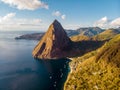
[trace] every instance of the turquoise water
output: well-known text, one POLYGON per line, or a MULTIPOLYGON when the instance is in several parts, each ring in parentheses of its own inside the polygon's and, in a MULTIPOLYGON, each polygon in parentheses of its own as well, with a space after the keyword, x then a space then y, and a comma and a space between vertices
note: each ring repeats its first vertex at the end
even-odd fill
POLYGON ((68 73, 68 66, 69 60, 65 59, 57 60, 52 60, 48 61, 42 60, 35 60, 32 56, 31 54, 33 49, 38 42, 37 41, 29 40, 16 40, 13 38, 24 33, 29 33, 27 32, 0 32, 0 90, 61 90, 62 86, 63 88, 63 83, 65 80, 68 73))

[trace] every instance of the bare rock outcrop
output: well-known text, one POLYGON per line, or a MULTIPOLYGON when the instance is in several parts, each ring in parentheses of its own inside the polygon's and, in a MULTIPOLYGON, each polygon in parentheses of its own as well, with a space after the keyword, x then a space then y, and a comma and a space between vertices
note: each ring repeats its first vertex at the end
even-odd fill
POLYGON ((38 44, 34 49, 32 53, 32 54, 34 58, 43 59, 53 59, 64 58, 70 55, 69 54, 68 52, 71 50, 72 42, 68 36, 67 35, 67 34, 61 25, 57 20, 53 20, 55 21, 50 25, 48 30, 39 42, 38 44))

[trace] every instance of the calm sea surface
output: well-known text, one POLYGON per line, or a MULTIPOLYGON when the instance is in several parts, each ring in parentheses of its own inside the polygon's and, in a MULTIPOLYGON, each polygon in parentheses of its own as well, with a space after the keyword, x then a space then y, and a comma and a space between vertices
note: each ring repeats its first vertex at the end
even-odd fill
POLYGON ((31 54, 33 49, 38 42, 37 41, 29 40, 15 40, 14 37, 27 33, 32 33, 30 32, 10 32, 6 31, 4 32, 0 31, 0 90, 61 90, 63 86, 63 84, 65 80, 69 70, 68 71, 68 66, 69 60, 65 59, 57 60, 52 60, 48 61, 42 60, 35 60, 32 56, 31 54))

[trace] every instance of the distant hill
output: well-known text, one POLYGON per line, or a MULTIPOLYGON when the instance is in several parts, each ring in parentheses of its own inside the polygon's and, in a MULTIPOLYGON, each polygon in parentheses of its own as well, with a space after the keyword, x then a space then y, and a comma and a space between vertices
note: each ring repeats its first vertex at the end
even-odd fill
POLYGON ((83 35, 75 35, 71 37, 71 40, 74 41, 86 41, 91 40, 91 38, 87 36, 83 35))
POLYGON ((31 34, 25 34, 14 38, 17 40, 21 39, 30 40, 40 40, 43 36, 45 33, 35 33, 31 34))
POLYGON ((96 35, 98 35, 102 32, 104 32, 104 30, 98 27, 89 27, 85 28, 80 28, 76 30, 79 34, 77 34, 73 36, 71 36, 71 40, 76 41, 83 41, 94 40, 92 37, 96 35))
MULTIPOLYGON (((18 40, 20 39, 33 40, 40 40, 43 36, 45 33, 41 32, 43 33, 38 33, 26 34, 16 37, 14 38, 18 40)), ((76 35, 80 34, 75 30, 65 30, 68 36, 70 37, 76 35)))
POLYGON ((93 36, 98 34, 104 31, 104 30, 98 27, 89 27, 85 28, 81 28, 77 29, 77 31, 80 35, 93 36))
POLYGON ((120 30, 118 29, 108 29, 104 31, 97 35, 93 36, 93 40, 108 40, 112 38, 116 35, 120 33, 120 30))
POLYGON ((80 33, 76 30, 65 30, 68 36, 70 37, 76 35, 78 35, 80 33))
POLYGON ((108 40, 114 37, 115 35, 120 34, 120 29, 109 29, 105 30, 102 32, 94 36, 90 36, 92 37, 85 35, 80 35, 82 34, 72 36, 71 39, 71 40, 76 41, 86 41, 90 40, 97 41, 103 41, 108 40))
POLYGON ((71 71, 65 84, 64 87, 65 90, 98 90, 119 90, 120 88, 120 34, 116 35, 118 36, 113 37, 110 41, 105 43, 102 47, 94 51, 88 53, 80 57, 72 58, 71 57, 72 61, 70 64, 71 71))
MULTIPOLYGON (((94 37, 91 39, 96 40, 104 40, 109 39, 116 35, 117 34, 119 34, 120 32, 120 28, 114 29, 109 29, 105 30, 98 27, 88 27, 84 28, 80 28, 76 30, 65 30, 68 36, 71 37, 72 40, 76 40, 77 41, 82 40, 83 37, 83 40, 88 40, 92 37, 94 37), (88 38, 89 36, 90 38, 88 38)), ((16 39, 20 39, 33 40, 40 40, 44 34, 45 33, 35 33, 31 34, 25 34, 14 38, 16 39)))
MULTIPOLYGON (((80 28, 76 30, 65 30, 68 36, 71 37, 76 35, 89 36, 93 36, 100 33, 104 31, 103 29, 96 27, 88 27, 86 28, 80 28)), ((34 34, 27 34, 16 37, 15 39, 21 39, 34 40, 40 40, 44 33, 34 33, 36 34, 32 33, 34 34)))

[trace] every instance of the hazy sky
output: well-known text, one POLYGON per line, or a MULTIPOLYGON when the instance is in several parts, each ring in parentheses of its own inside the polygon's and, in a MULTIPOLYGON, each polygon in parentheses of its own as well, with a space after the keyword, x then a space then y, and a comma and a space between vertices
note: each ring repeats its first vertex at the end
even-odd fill
POLYGON ((98 26, 102 28, 120 27, 120 0, 0 0, 0 30, 47 30, 48 27, 51 22, 53 22, 54 19, 56 19, 61 22, 64 28, 75 29, 79 28, 79 27, 98 26))

